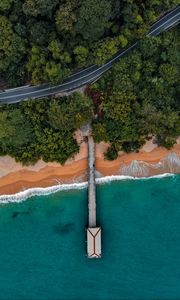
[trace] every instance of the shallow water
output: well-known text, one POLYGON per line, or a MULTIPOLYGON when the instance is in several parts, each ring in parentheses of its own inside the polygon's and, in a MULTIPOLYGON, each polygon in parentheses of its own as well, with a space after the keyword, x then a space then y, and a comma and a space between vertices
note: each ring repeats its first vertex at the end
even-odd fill
POLYGON ((97 186, 98 223, 102 226, 103 249, 103 257, 99 260, 88 260, 86 256, 85 229, 87 222, 87 189, 68 191, 63 191, 47 196, 34 197, 25 202, 0 205, 0 300, 27 299, 80 299, 95 300, 101 299, 105 300, 124 299, 180 299, 180 201, 179 197, 180 175, 158 179, 119 181, 97 186))

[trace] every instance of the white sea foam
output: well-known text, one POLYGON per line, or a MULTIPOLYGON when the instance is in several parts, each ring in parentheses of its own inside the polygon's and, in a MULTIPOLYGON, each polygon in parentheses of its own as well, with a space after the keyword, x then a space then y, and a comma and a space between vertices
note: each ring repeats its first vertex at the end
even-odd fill
POLYGON ((83 182, 81 183, 63 184, 59 184, 51 187, 41 188, 40 187, 32 188, 22 191, 12 195, 1 195, 0 198, 0 203, 4 203, 21 202, 27 200, 27 199, 32 197, 35 196, 47 195, 55 193, 59 191, 69 190, 76 189, 82 189, 88 186, 88 184, 87 182, 83 182))
MULTIPOLYGON (((80 183, 62 184, 61 184, 50 187, 42 188, 38 188, 38 187, 25 190, 12 195, 1 195, 0 198, 0 202, 1 204, 14 203, 14 202, 18 203, 26 200, 34 196, 48 195, 51 194, 61 191, 79 189, 83 189, 88 187, 88 182, 84 182, 80 183)), ((109 183, 113 181, 128 180, 148 180, 152 178, 163 178, 169 176, 173 176, 176 174, 168 173, 163 173, 165 174, 161 174, 149 177, 143 177, 139 178, 130 176, 119 175, 115 175, 98 178, 96 179, 96 183, 98 184, 109 183)))

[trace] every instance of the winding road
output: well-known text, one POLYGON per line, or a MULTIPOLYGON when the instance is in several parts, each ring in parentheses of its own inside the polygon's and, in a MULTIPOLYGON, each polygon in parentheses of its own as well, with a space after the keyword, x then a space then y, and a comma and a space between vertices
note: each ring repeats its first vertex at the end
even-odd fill
MULTIPOLYGON (((77 73, 70 76, 61 84, 57 86, 50 86, 47 84, 36 86, 24 86, 12 89, 10 89, 0 92, 0 104, 8 104, 15 103, 32 98, 41 98, 46 96, 50 96, 58 93, 69 92, 74 91, 83 86, 89 83, 96 81, 104 73, 112 67, 114 63, 115 63, 121 58, 127 55, 130 51, 138 46, 138 42, 135 43, 123 50, 119 50, 111 59, 101 66, 93 65, 77 73)), ((167 13, 151 26, 150 30, 147 34, 147 36, 154 36, 158 35, 164 31, 176 25, 180 22, 180 6, 178 6, 171 11, 167 13)))

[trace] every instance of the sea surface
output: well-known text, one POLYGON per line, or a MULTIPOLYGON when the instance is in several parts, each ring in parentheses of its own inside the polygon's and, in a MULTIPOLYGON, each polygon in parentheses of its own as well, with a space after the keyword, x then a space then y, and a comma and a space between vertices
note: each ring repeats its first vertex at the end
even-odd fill
POLYGON ((85 230, 87 223, 87 188, 79 190, 61 191, 47 196, 43 195, 33 197, 23 202, 3 204, 0 205, 0 299, 5 300, 21 299, 26 300, 64 300, 69 299, 76 300, 105 300, 136 299, 140 300, 161 299, 180 299, 180 175, 167 177, 139 180, 124 180, 97 185, 97 198, 98 222, 102 229, 102 259, 89 260, 86 256, 86 234, 85 230))

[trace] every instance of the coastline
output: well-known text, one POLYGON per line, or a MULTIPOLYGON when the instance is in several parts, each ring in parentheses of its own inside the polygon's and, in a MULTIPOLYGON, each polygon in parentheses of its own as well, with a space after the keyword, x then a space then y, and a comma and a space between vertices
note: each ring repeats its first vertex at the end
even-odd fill
MULTIPOLYGON (((85 182, 77 183, 63 184, 47 187, 35 187, 24 190, 11 195, 0 195, 0 203, 3 204, 12 203, 16 202, 17 203, 22 202, 30 198, 35 196, 48 195, 55 193, 59 191, 63 191, 79 189, 83 189, 88 187, 88 183, 87 181, 85 182)), ((136 177, 119 175, 115 175, 107 176, 99 178, 96 178, 96 185, 101 184, 108 183, 113 181, 130 180, 146 180, 154 178, 161 178, 170 177, 178 175, 179 174, 168 173, 164 173, 158 175, 146 177, 136 177)))
MULTIPOLYGON (((67 161, 63 166, 57 163, 45 163, 40 161, 33 166, 25 167, 18 163, 17 163, 11 158, 7 156, 0 158, 0 195, 11 195, 33 188, 44 188, 62 185, 82 183, 83 187, 87 179, 87 170, 88 166, 87 161, 87 144, 83 142, 80 146, 80 151, 74 158, 67 161)), ((178 140, 176 145, 170 150, 154 145, 152 141, 148 141, 138 153, 132 153, 128 154, 121 152, 116 160, 112 161, 104 160, 104 156, 103 153, 107 150, 108 144, 102 142, 96 145, 96 176, 97 178, 115 175, 120 177, 123 176, 133 178, 140 178, 156 176, 160 174, 180 174, 180 143, 178 140)))

